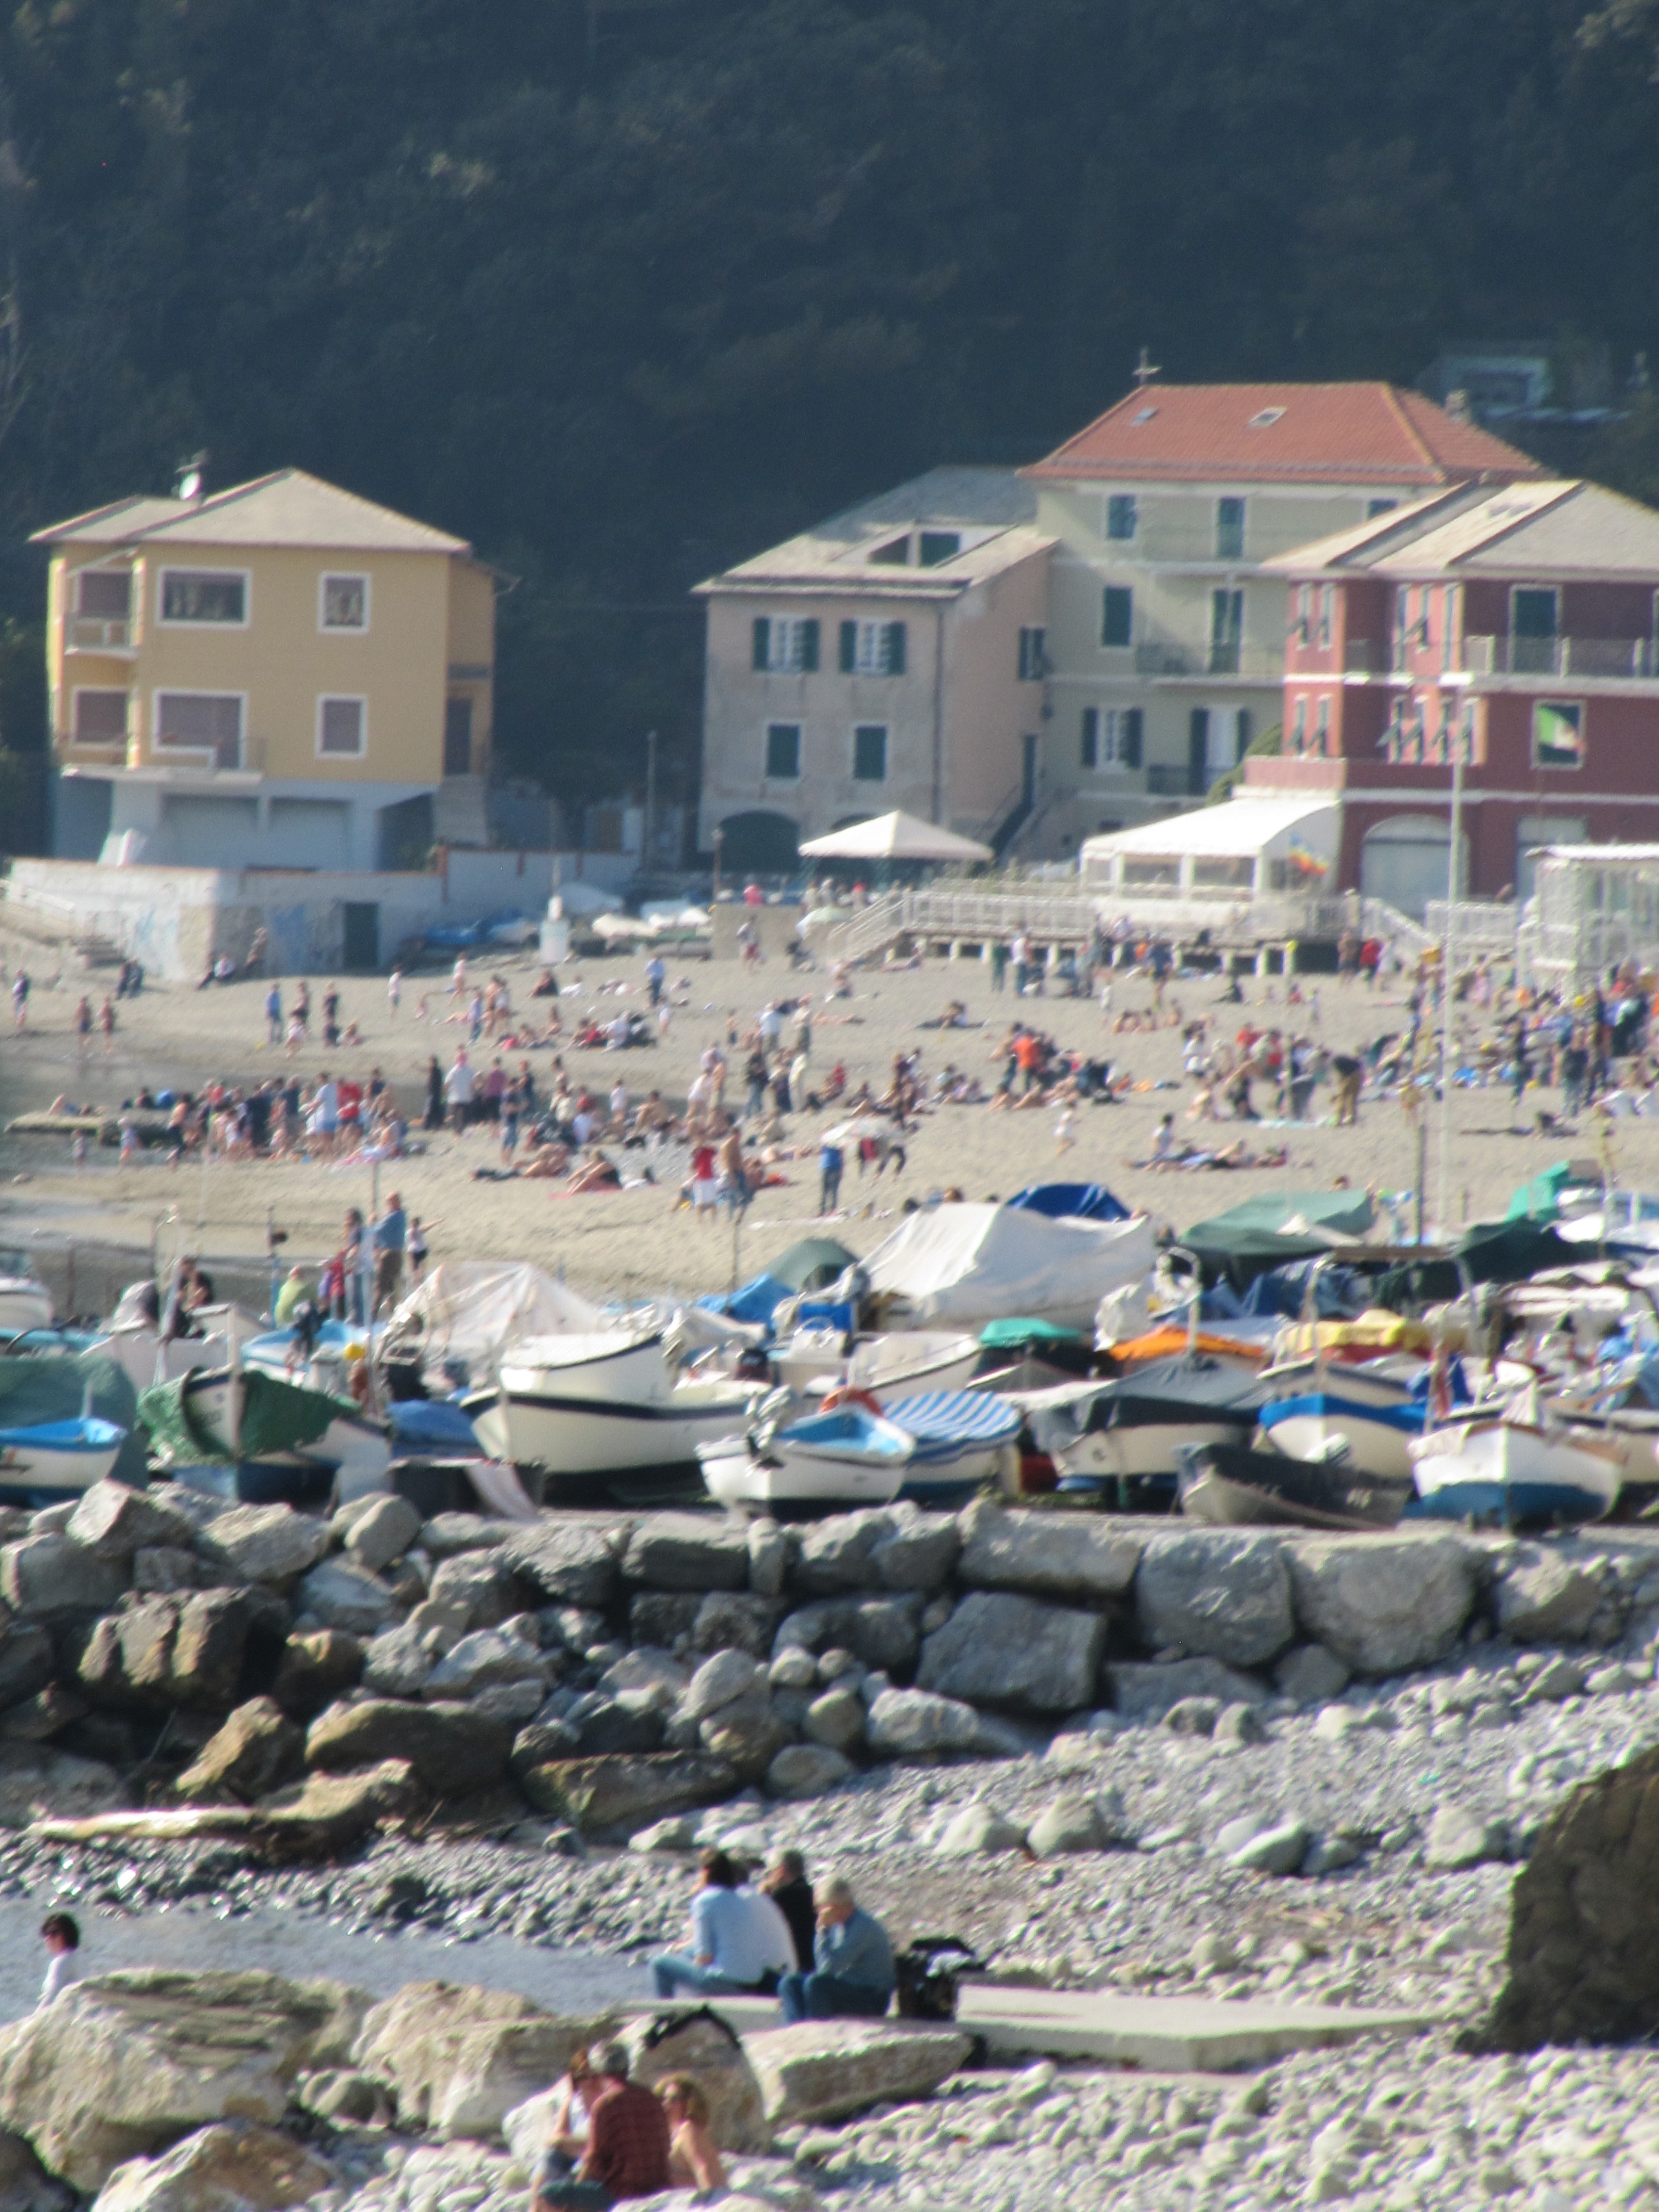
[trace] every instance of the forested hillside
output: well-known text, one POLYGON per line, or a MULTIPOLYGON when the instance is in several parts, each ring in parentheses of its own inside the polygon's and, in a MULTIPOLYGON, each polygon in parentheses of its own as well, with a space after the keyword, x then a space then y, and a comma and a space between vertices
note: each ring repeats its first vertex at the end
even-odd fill
MULTIPOLYGON (((508 762, 573 794, 610 789, 638 769, 646 726, 664 732, 665 781, 688 789, 695 769, 701 632, 684 587, 811 517, 942 459, 1027 459, 1116 398, 1141 343, 1172 377, 1416 375, 1447 338, 1507 336, 1659 353, 1659 5, 1626 0, 1589 21, 1570 0, 24 0, 0 35, 0 214, 11 310, 0 411, 4 613, 30 621, 40 600, 31 527, 134 488, 164 488, 181 459, 205 447, 211 484, 292 461, 461 532, 522 582, 503 605, 499 740, 508 762)), ((1606 471, 1655 489, 1659 438, 1640 414, 1601 456, 1606 471)))

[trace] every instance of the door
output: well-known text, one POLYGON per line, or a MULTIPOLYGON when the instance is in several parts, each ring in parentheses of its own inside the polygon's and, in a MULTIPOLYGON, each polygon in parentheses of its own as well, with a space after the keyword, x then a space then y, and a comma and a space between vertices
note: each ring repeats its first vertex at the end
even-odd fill
POLYGON ((466 697, 452 697, 447 700, 444 733, 443 773, 446 777, 465 775, 472 772, 472 701, 466 697))
POLYGON ((372 971, 379 968, 379 908, 377 903, 346 902, 343 908, 343 965, 347 970, 372 971))
POLYGON ((1514 673, 1554 673, 1557 665, 1558 602, 1554 589, 1516 587, 1511 597, 1511 669, 1514 673))
POLYGON ((1210 784, 1209 759, 1210 711, 1204 707, 1191 709, 1189 720, 1188 765, 1188 796, 1201 797, 1207 792, 1210 784))

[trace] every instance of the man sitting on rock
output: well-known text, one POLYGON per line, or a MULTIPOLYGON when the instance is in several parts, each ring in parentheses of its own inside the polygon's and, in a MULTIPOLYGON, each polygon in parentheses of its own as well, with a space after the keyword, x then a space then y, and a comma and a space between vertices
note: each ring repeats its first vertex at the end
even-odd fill
POLYGON ((814 1954, 817 1914, 817 1905, 801 1852, 791 1848, 780 1850, 756 1887, 772 1899, 783 1913, 794 1942, 797 1966, 811 1961, 814 1954))
POLYGON ((683 1987, 702 1996, 759 1993, 768 1972, 769 1948, 764 1927, 747 1900, 737 1895, 742 1876, 725 1852, 709 1848, 700 1856, 700 1884, 693 1900, 689 1931, 690 1953, 659 1954, 650 1961, 656 1996, 666 2000, 683 1987))
POLYGON ((794 2024, 805 2020, 881 2015, 886 2012, 896 1982, 891 1949, 886 1933, 874 1917, 859 1908, 846 1880, 834 1876, 819 1889, 813 1972, 786 1975, 778 1991, 784 2024, 794 2024))
POLYGON ((593 2045, 588 2054, 590 2066, 605 2081, 604 2090, 591 2107, 587 2148, 574 2177, 564 2179, 544 2174, 533 2201, 532 2212, 605 2212, 618 2203, 652 2196, 669 2187, 671 2129, 662 2105, 652 2091, 629 2081, 629 2053, 622 2043, 611 2041, 593 2045))

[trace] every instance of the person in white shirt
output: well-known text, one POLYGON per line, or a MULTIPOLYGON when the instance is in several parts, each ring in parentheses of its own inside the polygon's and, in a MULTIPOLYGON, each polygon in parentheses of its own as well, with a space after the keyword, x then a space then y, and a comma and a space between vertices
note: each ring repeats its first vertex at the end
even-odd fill
POLYGON ((763 1954, 762 1986, 769 1994, 784 1974, 800 1971, 793 1935, 785 1914, 771 1895, 753 1886, 752 1879, 745 1880, 735 1893, 750 1911, 763 1954))
POLYGON ((41 1934, 50 1958, 37 2008, 48 2008, 80 1974, 79 1954, 80 1935, 77 1923, 67 1913, 52 1913, 42 1923, 41 1934))
POLYGON ((465 1047, 458 1048, 455 1060, 443 1079, 444 1096, 451 1109, 451 1128, 459 1133, 470 1118, 476 1091, 475 1073, 468 1060, 465 1047))

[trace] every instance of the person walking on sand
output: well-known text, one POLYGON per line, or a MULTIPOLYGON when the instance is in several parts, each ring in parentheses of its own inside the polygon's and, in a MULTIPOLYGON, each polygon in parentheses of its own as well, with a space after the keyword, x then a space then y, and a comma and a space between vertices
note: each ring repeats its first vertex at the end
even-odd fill
POLYGON ((273 980, 265 995, 264 1006, 269 1042, 273 1045, 281 1044, 283 1035, 283 1001, 280 984, 273 980))
POLYGON ((26 1031, 27 1002, 31 988, 31 981, 27 972, 20 967, 10 988, 14 1006, 15 1032, 20 1036, 26 1031))
POLYGON ((83 995, 77 1005, 75 1018, 78 1054, 83 1060, 88 1050, 93 1023, 93 1014, 89 997, 83 995))
POLYGON ((401 968, 394 966, 388 977, 387 990, 388 1015, 395 1020, 399 1010, 404 975, 401 968))
POLYGON ((103 1048, 106 1057, 112 1056, 114 1035, 117 1024, 117 1018, 112 1000, 106 995, 100 1010, 99 1024, 103 1038, 103 1048))

